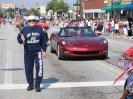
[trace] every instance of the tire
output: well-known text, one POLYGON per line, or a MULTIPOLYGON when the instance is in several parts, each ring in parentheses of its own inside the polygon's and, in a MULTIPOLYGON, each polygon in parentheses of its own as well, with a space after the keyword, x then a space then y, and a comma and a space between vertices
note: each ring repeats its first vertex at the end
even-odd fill
POLYGON ((62 60, 63 58, 61 54, 59 45, 58 44, 57 51, 57 56, 59 60, 62 60))
POLYGON ((53 53, 55 52, 53 48, 51 42, 50 44, 50 52, 53 53))
POLYGON ((106 56, 102 56, 102 59, 107 59, 108 55, 104 55, 106 56))

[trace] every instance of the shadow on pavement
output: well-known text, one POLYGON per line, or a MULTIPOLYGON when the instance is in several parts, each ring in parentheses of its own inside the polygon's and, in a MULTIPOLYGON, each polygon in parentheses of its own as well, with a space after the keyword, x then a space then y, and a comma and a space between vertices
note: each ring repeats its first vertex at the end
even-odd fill
POLYGON ((98 60, 109 60, 111 58, 109 57, 108 57, 105 59, 102 57, 75 57, 71 58, 66 58, 62 60, 65 61, 87 61, 98 60))
POLYGON ((25 70, 22 68, 9 68, 7 69, 2 69, 0 70, 7 71, 16 71, 25 70))
POLYGON ((44 79, 42 82, 43 86, 40 88, 44 89, 47 89, 50 85, 59 81, 59 79, 53 78, 47 78, 49 79, 44 79))
POLYGON ((6 39, 0 39, 1 40, 8 40, 6 39))

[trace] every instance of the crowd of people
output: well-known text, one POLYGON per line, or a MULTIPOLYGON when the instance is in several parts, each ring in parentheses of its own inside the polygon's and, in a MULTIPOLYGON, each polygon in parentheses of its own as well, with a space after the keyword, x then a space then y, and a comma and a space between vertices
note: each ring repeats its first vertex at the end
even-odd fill
POLYGON ((101 32, 104 36, 107 36, 111 34, 112 35, 115 37, 121 37, 128 38, 129 34, 130 36, 133 34, 129 33, 131 34, 128 33, 131 32, 133 33, 133 20, 130 21, 126 18, 121 19, 119 18, 112 18, 108 20, 107 18, 93 19, 92 18, 86 19, 79 18, 76 20, 64 19, 58 20, 60 19, 55 19, 53 23, 53 25, 55 25, 61 27, 65 27, 66 25, 66 24, 70 27, 76 27, 80 26, 78 27, 86 26, 90 27, 93 31, 97 32, 101 32))
MULTIPOLYGON (((97 32, 101 32, 103 34, 101 35, 107 36, 111 34, 112 35, 115 37, 121 37, 128 38, 130 34, 130 36, 132 36, 133 30, 133 19, 129 21, 127 18, 119 19, 121 18, 113 18, 109 19, 105 18, 99 18, 95 19, 89 18, 84 19, 79 17, 78 18, 74 20, 67 18, 56 18, 52 20, 43 18, 44 19, 39 19, 39 17, 37 17, 36 20, 36 25, 39 22, 43 23, 42 28, 43 26, 46 31, 47 34, 48 32, 48 28, 51 26, 57 26, 61 28, 64 27, 68 26, 71 27, 81 27, 86 26, 90 27, 93 31, 97 32), (41 21, 42 20, 44 21, 41 21)), ((1 25, 1 24, 6 25, 4 24, 8 21, 11 24, 15 25, 20 31, 23 27, 28 25, 26 21, 26 16, 24 17, 20 16, 20 17, 12 19, 0 18, 0 27, 1 25)))

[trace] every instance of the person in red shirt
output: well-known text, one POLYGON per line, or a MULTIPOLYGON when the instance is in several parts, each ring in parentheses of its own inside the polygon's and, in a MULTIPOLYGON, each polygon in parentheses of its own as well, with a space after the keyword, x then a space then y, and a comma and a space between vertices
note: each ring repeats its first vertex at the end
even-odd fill
POLYGON ((131 61, 133 60, 133 46, 131 47, 123 53, 123 57, 131 61))
POLYGON ((111 26, 111 21, 108 21, 108 30, 110 34, 111 26))
MULTIPOLYGON (((126 59, 130 61, 133 61, 133 46, 128 49, 123 53, 123 56, 126 59)), ((126 97, 128 96, 129 93, 129 90, 125 88, 127 87, 128 79, 132 73, 132 71, 129 73, 130 74, 129 77, 127 79, 124 86, 124 91, 123 91, 123 94, 122 97, 120 99, 127 99, 126 97), (131 73, 131 74, 130 73, 131 73)))
POLYGON ((1 17, 0 20, 0 26, 1 28, 2 21, 1 17))
POLYGON ((42 27, 44 32, 45 32, 46 38, 48 43, 49 38, 48 37, 48 30, 49 28, 45 21, 43 17, 40 17, 39 23, 38 21, 36 25, 42 27))

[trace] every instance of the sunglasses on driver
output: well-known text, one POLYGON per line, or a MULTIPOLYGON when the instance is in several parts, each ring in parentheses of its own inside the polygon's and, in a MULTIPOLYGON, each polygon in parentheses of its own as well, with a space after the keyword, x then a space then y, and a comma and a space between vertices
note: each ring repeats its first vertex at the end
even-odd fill
POLYGON ((28 20, 29 24, 31 22, 35 22, 35 20, 28 20))

